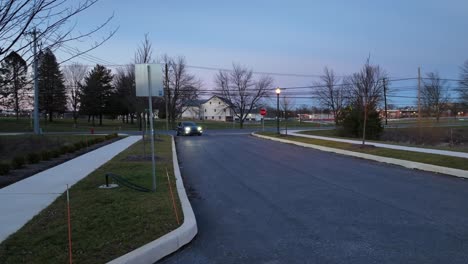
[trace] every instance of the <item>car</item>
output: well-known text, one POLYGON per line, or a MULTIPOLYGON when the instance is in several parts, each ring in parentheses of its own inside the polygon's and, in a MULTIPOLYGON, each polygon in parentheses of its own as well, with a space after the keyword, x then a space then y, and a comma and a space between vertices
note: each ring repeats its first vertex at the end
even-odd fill
POLYGON ((196 135, 201 136, 203 132, 203 130, 201 126, 199 126, 194 122, 186 121, 182 121, 184 122, 179 122, 177 126, 176 131, 177 136, 184 135, 196 135))

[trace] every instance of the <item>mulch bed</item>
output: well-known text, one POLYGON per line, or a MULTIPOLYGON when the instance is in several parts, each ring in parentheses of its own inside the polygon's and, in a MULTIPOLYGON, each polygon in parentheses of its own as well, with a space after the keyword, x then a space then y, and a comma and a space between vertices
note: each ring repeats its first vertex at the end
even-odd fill
POLYGON ((59 157, 52 159, 48 161, 42 161, 36 164, 27 164, 21 169, 11 170, 8 174, 0 176, 0 189, 7 186, 24 179, 34 175, 40 172, 48 169, 63 163, 74 158, 116 141, 123 138, 115 138, 101 143, 95 144, 89 147, 70 153, 64 154, 59 157))

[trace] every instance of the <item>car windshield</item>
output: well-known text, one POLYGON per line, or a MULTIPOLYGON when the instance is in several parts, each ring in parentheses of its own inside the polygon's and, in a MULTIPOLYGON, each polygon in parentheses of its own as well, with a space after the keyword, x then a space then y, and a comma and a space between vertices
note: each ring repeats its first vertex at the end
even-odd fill
POLYGON ((183 126, 195 126, 197 125, 193 122, 183 122, 183 124, 182 122, 183 126))

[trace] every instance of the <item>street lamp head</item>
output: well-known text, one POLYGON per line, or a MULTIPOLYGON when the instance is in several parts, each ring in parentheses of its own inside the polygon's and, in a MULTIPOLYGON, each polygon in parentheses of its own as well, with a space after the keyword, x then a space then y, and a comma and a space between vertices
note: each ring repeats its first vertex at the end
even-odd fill
POLYGON ((278 87, 276 90, 276 94, 278 94, 278 96, 281 92, 281 89, 278 87))

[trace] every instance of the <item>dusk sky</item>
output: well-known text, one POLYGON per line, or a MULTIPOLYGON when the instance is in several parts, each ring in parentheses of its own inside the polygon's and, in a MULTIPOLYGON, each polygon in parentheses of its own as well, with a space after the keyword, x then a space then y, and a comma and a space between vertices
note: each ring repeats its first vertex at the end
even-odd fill
MULTIPOLYGON (((120 27, 115 36, 105 44, 89 54, 112 64, 124 64, 132 62, 134 54, 147 32, 153 44, 155 58, 165 53, 172 56, 182 55, 186 57, 188 65, 230 68, 233 62, 242 64, 256 71, 314 75, 321 74, 325 65, 331 68, 339 75, 346 75, 358 71, 370 54, 372 64, 378 64, 386 70, 391 78, 416 77, 418 65, 422 67, 422 72, 437 71, 445 78, 458 78, 459 68, 468 57, 468 0, 435 1, 431 0, 421 1, 242 1, 167 1, 141 0, 131 1, 113 0, 100 0, 94 7, 81 15, 78 21, 78 28, 85 30, 97 25, 114 13, 110 27, 120 27)), ((277 86, 302 86, 312 84, 317 78, 274 76, 277 86)), ((192 69, 203 81, 207 88, 212 88, 214 71, 192 69)), ((88 65, 94 63, 81 59, 75 59, 88 65)))

